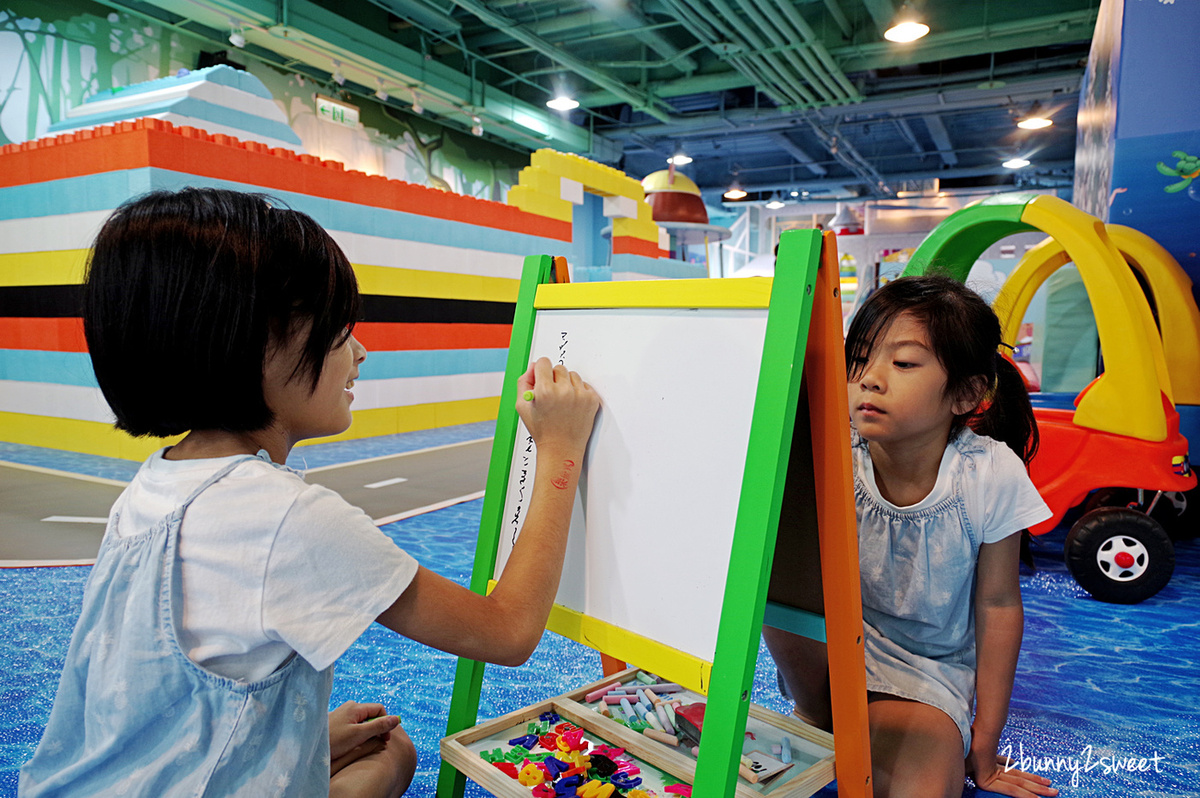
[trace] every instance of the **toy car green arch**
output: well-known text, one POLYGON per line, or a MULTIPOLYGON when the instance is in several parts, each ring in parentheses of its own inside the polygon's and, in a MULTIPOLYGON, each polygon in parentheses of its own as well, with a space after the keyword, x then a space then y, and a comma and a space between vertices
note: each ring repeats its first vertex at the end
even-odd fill
MULTIPOLYGON (((1188 464, 1186 439, 1182 435, 1162 343, 1145 294, 1102 222, 1052 195, 1007 194, 991 197, 952 214, 928 236, 911 258, 904 275, 940 271, 963 281, 979 256, 999 239, 1018 232, 1041 231, 1050 235, 1066 254, 1055 266, 1075 262, 1095 313, 1106 370, 1076 397, 1073 409, 1034 406, 1042 445, 1029 470, 1053 517, 1029 530, 1038 535, 1055 528, 1069 509, 1082 503, 1094 492, 1114 488, 1133 489, 1159 497, 1166 492, 1185 492, 1197 484, 1188 464)), ((1146 513, 1127 507, 1096 507, 1079 519, 1068 534, 1065 556, 1073 577, 1095 597, 1110 602, 1135 603, 1153 595, 1168 583, 1174 567, 1174 548, 1164 528, 1146 513)), ((1004 330, 1012 337, 1032 296, 1048 271, 1017 268, 995 303, 1004 330)))

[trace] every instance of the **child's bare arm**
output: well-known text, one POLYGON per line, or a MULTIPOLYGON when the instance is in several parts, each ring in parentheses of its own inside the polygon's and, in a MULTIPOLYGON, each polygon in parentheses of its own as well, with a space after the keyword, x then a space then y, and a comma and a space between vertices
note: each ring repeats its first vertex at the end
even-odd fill
POLYGON ((976 685, 976 709, 967 768, 981 788, 1011 796, 1055 795, 1058 791, 1049 787, 1050 781, 1043 777, 1026 773, 998 763, 997 752, 1001 733, 1006 723, 1023 631, 1023 613, 1018 574, 1020 534, 1014 534, 995 543, 981 545, 978 559, 975 607, 977 660, 976 685))
POLYGON ((532 402, 518 397, 517 409, 537 445, 537 467, 529 509, 522 531, 494 591, 484 598, 422 567, 402 595, 377 621, 412 639, 451 653, 504 665, 524 663, 539 642, 558 586, 564 558, 570 517, 584 451, 599 404, 598 396, 578 375, 542 357, 518 381, 519 397, 532 390, 532 402))

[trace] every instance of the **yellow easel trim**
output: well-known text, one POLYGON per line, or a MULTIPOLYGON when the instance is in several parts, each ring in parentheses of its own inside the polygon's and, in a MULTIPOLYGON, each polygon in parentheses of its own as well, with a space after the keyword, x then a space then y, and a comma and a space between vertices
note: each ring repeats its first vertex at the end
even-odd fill
POLYGON ((82 283, 90 249, 76 249, 74 250, 7 253, 0 254, 0 286, 74 285, 82 283))
MULTIPOLYGON (((598 651, 629 663, 699 693, 707 695, 711 674, 711 663, 653 640, 555 603, 550 612, 547 629, 598 651)), ((489 595, 497 584, 495 579, 489 580, 487 590, 489 595)))
MULTIPOLYGON (((48 416, 0 412, 0 441, 63 450, 140 462, 159 449, 177 442, 182 436, 167 439, 153 438, 134 438, 106 423, 48 416)), ((492 420, 496 418, 499 405, 499 397, 486 398, 354 411, 352 425, 347 431, 339 435, 302 442, 299 446, 346 440, 354 440, 426 429, 492 420)))
POLYGON ((510 302, 516 302, 519 285, 518 279, 429 271, 364 264, 353 264, 361 294, 510 302))
POLYGON ((640 308, 758 308, 765 309, 769 307, 772 282, 771 278, 758 277, 726 280, 694 279, 548 284, 538 285, 534 305, 536 309, 640 308))

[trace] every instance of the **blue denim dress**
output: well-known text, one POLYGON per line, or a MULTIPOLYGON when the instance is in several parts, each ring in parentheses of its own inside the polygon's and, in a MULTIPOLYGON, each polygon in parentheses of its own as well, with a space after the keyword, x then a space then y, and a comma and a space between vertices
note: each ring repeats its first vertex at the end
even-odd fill
POLYGON ((333 667, 317 672, 296 654, 267 678, 249 685, 216 675, 193 663, 178 644, 182 606, 177 549, 182 516, 195 498, 250 457, 238 459, 209 478, 174 512, 143 533, 119 538, 113 516, 86 586, 81 616, 74 632, 49 722, 35 755, 21 770, 18 794, 24 798, 102 796, 161 798, 210 796, 260 798, 328 795, 330 759, 327 718, 333 667))
POLYGON ((976 666, 974 604, 976 565, 983 532, 975 527, 964 500, 964 481, 975 478, 975 457, 986 453, 977 436, 962 434, 948 445, 939 468, 938 483, 929 499, 911 507, 897 507, 881 497, 875 485, 867 442, 854 435, 855 499, 859 536, 867 689, 925 703, 943 710, 956 723, 963 738, 964 756, 969 752, 976 666))

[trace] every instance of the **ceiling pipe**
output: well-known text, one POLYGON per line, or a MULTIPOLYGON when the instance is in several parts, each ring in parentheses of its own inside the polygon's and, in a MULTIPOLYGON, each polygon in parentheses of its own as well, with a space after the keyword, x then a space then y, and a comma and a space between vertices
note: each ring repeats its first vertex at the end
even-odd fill
POLYGON ((754 60, 776 76, 760 88, 764 89, 769 86, 785 96, 799 97, 803 104, 813 105, 818 104, 818 99, 811 91, 772 56, 760 54, 764 50, 769 49, 763 39, 723 0, 711 0, 712 10, 708 8, 704 0, 683 0, 685 6, 708 17, 716 16, 715 29, 719 31, 731 25, 742 39, 741 45, 754 60))
POLYGON ((784 59, 809 85, 825 101, 835 101, 843 99, 841 87, 830 77, 826 80, 826 76, 816 73, 820 68, 811 54, 802 50, 799 58, 796 51, 790 45, 794 44, 795 38, 791 42, 780 32, 781 20, 776 9, 765 10, 752 0, 736 0, 740 7, 776 48, 782 48, 781 53, 784 59), (768 13, 777 18, 769 21, 768 13), (808 63, 801 63, 802 56, 808 63))
POLYGON ((765 0, 770 7, 781 12, 783 17, 795 28, 800 37, 809 44, 813 54, 824 69, 814 66, 814 70, 829 76, 840 87, 848 101, 855 102, 861 100, 862 96, 830 54, 817 34, 798 11, 790 0, 765 0))
POLYGON ((671 123, 672 116, 657 107, 655 98, 651 95, 628 85, 610 75, 593 68, 580 58, 565 52, 503 15, 493 11, 478 0, 451 0, 457 5, 473 14, 485 23, 504 32, 593 83, 612 92, 637 110, 645 113, 664 123, 671 123))
POLYGON ((824 0, 824 3, 834 21, 842 31, 844 38, 851 39, 853 34, 853 29, 848 19, 838 3, 838 0, 824 0))

